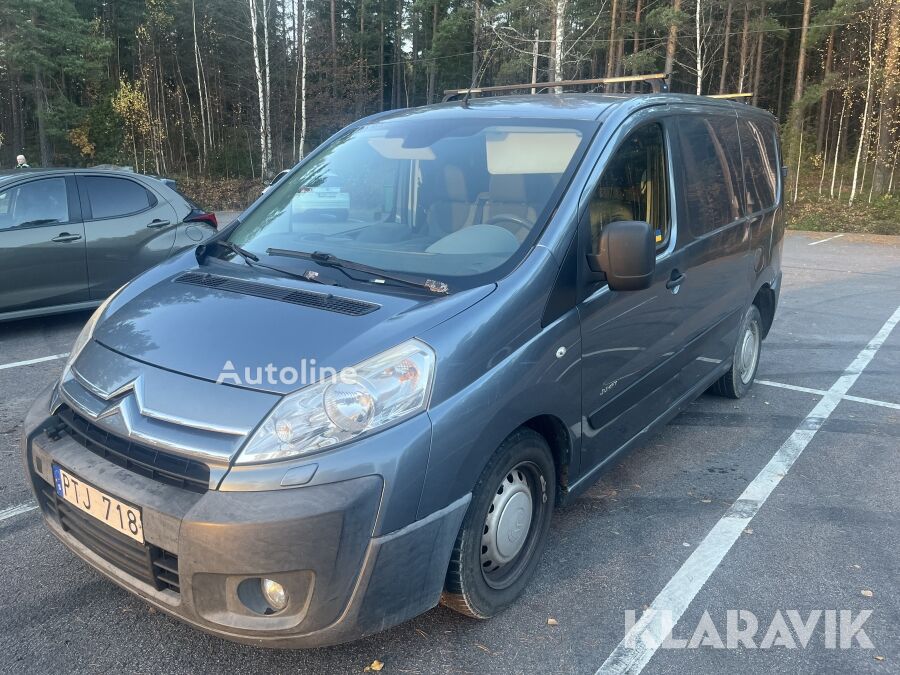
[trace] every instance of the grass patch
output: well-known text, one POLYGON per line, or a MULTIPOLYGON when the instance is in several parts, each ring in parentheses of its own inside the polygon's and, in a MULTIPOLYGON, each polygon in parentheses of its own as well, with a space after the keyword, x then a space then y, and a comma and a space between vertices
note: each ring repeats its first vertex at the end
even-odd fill
POLYGON ((845 233, 863 233, 889 235, 900 235, 900 195, 874 195, 869 203, 869 183, 865 183, 864 188, 857 193, 853 206, 849 205, 849 178, 852 174, 852 167, 843 167, 844 183, 839 194, 832 198, 830 194, 830 172, 827 173, 822 195, 819 194, 819 180, 821 176, 821 166, 810 165, 802 167, 797 202, 793 202, 793 167, 786 186, 785 198, 788 229, 845 233))

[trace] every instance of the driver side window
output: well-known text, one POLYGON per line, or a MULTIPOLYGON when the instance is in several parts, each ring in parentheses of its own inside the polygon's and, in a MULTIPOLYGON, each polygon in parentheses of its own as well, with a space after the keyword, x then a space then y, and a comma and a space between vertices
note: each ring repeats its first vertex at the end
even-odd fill
POLYGON ((664 133, 660 123, 651 123, 635 131, 622 142, 611 158, 591 197, 589 204, 592 250, 597 253, 603 227, 613 221, 644 221, 649 223, 654 231, 658 250, 664 248, 668 242, 671 224, 669 208, 668 173, 664 133))
POLYGON ((54 177, 30 181, 10 188, 0 193, 0 230, 22 227, 31 227, 56 224, 69 222, 69 215, 66 182, 64 177, 54 177))

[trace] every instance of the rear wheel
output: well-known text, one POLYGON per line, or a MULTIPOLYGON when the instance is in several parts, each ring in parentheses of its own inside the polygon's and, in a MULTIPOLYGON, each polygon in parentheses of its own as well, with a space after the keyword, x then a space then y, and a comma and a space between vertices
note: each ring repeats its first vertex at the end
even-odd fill
POLYGON ((555 470, 549 446, 543 436, 530 429, 524 428, 516 431, 502 443, 485 469, 476 486, 452 554, 441 602, 452 609, 475 618, 487 619, 504 610, 520 596, 532 576, 544 546, 551 518, 555 495, 555 470))
POLYGON ((722 396, 737 399, 742 398, 750 388, 756 375, 758 368, 762 342, 762 327, 761 316, 756 305, 751 305, 746 314, 742 323, 734 353, 731 369, 716 382, 712 388, 713 392, 722 396))

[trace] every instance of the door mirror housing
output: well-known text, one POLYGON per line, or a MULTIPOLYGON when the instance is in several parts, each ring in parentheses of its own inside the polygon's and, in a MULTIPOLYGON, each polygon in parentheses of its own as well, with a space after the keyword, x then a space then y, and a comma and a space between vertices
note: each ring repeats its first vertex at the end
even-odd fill
POLYGON ((587 255, 588 267, 594 278, 604 277, 611 290, 620 291, 640 290, 648 288, 651 284, 655 269, 656 245, 653 230, 649 223, 641 221, 614 221, 604 226, 600 238, 599 253, 587 255))

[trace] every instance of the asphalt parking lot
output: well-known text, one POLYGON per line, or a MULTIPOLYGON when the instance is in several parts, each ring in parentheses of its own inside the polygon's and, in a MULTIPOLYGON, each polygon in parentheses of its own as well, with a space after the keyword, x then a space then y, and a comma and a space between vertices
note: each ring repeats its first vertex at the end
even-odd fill
POLYGON ((900 238, 791 233, 785 244, 783 291, 773 330, 764 344, 759 379, 750 396, 738 402, 705 395, 690 406, 661 433, 634 452, 575 503, 556 512, 549 545, 529 591, 510 611, 488 622, 471 621, 440 607, 390 631, 347 645, 308 651, 271 651, 236 645, 201 634, 150 608, 82 564, 45 530, 21 473, 18 445, 22 418, 37 393, 59 376, 65 354, 88 315, 83 313, 0 325, 0 575, 0 672, 179 672, 218 671, 358 673, 378 658, 393 673, 490 672, 561 673, 643 672, 652 673, 739 672, 900 672, 900 325, 900 238), (795 610, 805 621, 813 611, 872 611, 862 627, 873 646, 830 647, 823 624, 817 623, 807 646, 658 648, 626 643, 626 612, 677 606, 674 638, 690 639, 706 611, 724 642, 728 610, 752 612, 759 622, 758 645, 775 617, 795 610))

